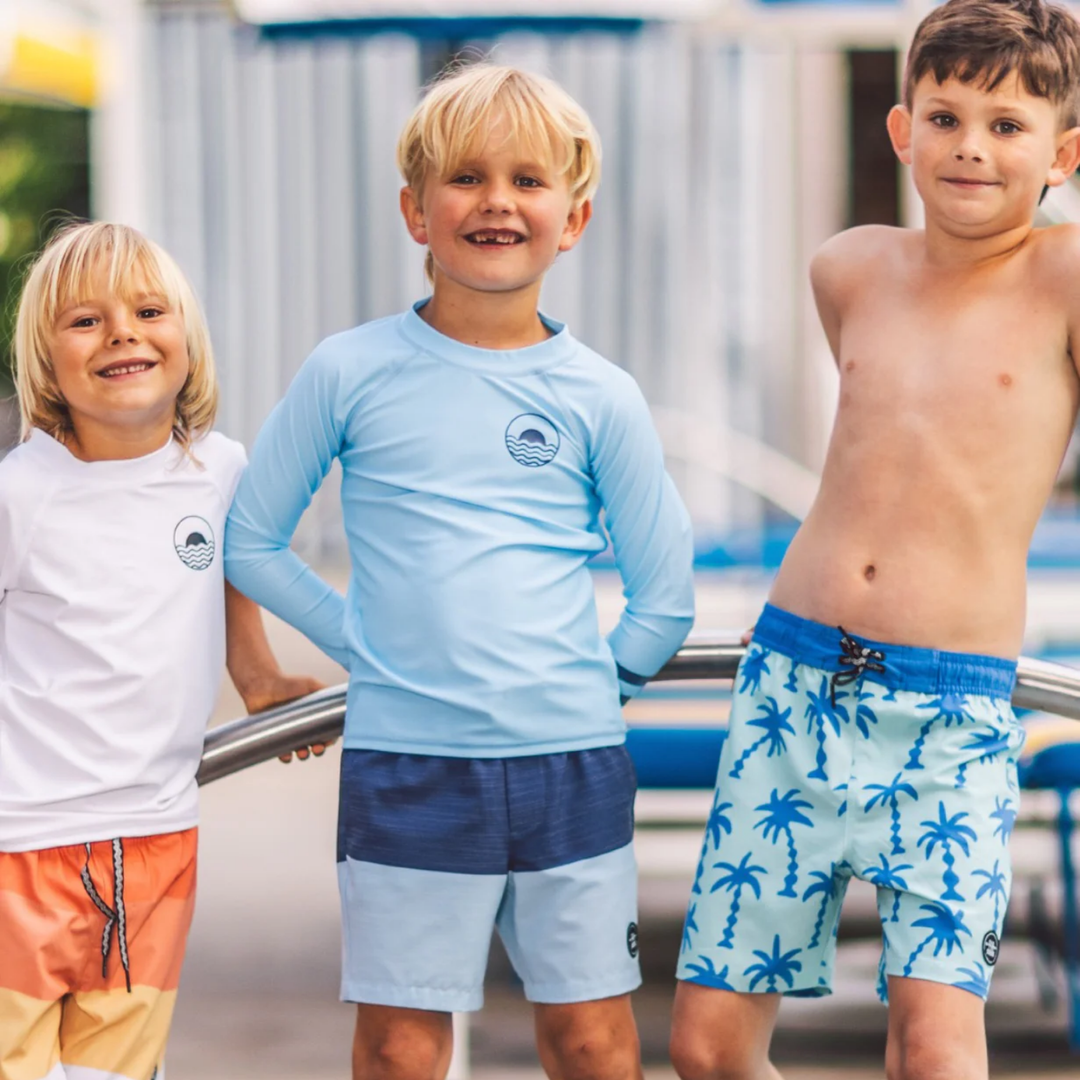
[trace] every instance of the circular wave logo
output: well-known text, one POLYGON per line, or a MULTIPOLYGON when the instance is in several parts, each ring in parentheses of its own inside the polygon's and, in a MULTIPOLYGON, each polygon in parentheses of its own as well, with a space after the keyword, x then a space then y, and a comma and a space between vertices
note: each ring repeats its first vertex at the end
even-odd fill
POLYGON ((183 518, 174 529, 174 547, 183 564, 193 570, 204 570, 209 567, 213 560, 215 552, 215 545, 213 532, 209 524, 205 519, 194 515, 183 518))
POLYGON ((545 418, 537 414, 521 414, 510 422, 505 434, 506 446, 512 458, 523 466, 534 468, 546 465, 554 459, 560 446, 560 437, 554 426, 545 418))

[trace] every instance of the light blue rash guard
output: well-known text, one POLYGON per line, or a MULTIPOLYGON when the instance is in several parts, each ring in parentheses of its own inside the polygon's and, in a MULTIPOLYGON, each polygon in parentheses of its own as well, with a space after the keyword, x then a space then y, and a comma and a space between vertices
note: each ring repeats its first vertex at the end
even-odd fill
POLYGON ((626 737, 619 698, 636 692, 678 649, 693 622, 692 539, 688 516, 668 475, 645 401, 632 377, 576 341, 563 325, 544 319, 552 337, 519 351, 476 349, 442 335, 424 322, 415 309, 328 338, 315 349, 260 432, 228 518, 225 551, 227 577, 238 589, 294 626, 349 670, 345 748, 462 757, 508 757, 618 745, 626 737), (336 457, 343 467, 342 504, 352 568, 344 600, 288 547, 298 522, 336 457), (605 548, 605 526, 624 585, 625 611, 606 641, 600 636, 588 559, 605 548))

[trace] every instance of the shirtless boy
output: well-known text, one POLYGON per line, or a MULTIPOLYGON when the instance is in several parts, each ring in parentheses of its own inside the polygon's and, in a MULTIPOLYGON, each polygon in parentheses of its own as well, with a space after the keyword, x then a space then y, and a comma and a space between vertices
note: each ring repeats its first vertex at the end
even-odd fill
POLYGON ((910 48, 902 103, 888 115, 888 132, 925 205, 925 229, 857 228, 831 239, 812 261, 811 276, 819 312, 840 372, 840 401, 819 494, 786 557, 741 669, 712 818, 688 913, 675 1010, 671 1053, 682 1080, 779 1077, 767 1054, 781 994, 829 993, 836 926, 845 885, 854 876, 876 883, 884 936, 879 990, 890 1006, 886 1069, 889 1079, 987 1077, 983 1003, 997 956, 1010 879, 1007 843, 1018 803, 1015 762, 1023 737, 1009 706, 1025 619, 1025 553, 1074 426, 1080 389, 1074 358, 1080 345, 1080 227, 1032 228, 1043 187, 1064 184, 1080 160, 1080 26, 1066 10, 1034 0, 951 0, 924 19, 910 48))

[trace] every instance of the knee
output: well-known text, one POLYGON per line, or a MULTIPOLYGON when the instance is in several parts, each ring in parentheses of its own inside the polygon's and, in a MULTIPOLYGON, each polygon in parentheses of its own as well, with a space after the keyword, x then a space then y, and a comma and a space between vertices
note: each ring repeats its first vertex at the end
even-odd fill
POLYGON ((886 1057, 886 1080, 987 1080, 987 1072, 973 1055, 964 1052, 963 1048, 944 1045, 930 1041, 906 1040, 894 1053, 886 1057))
POLYGON ((570 1030, 551 1035, 545 1040, 546 1046, 541 1048, 541 1057, 549 1057, 555 1066, 555 1073, 563 1080, 633 1080, 640 1076, 640 1045, 635 1031, 607 1031, 577 1032, 570 1030))
POLYGON ((392 1028, 375 1031, 357 1031, 353 1051, 353 1080, 441 1080, 447 1070, 453 1042, 434 1037, 418 1037, 418 1032, 392 1028))
POLYGON ((754 1060, 752 1056, 731 1045, 722 1045, 702 1032, 690 1033, 679 1031, 677 1027, 673 1032, 670 1044, 670 1055, 673 1066, 680 1080, 750 1080, 762 1075, 763 1062, 754 1060))

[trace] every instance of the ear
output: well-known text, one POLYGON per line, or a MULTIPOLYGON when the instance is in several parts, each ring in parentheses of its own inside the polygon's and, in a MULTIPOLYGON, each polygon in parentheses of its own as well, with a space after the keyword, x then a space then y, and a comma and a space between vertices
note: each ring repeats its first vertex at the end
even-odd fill
POLYGON ((408 231, 413 240, 422 245, 428 245, 428 236, 422 208, 416 194, 411 187, 407 186, 401 189, 399 199, 400 209, 408 231))
POLYGON ((1048 173, 1046 180, 1047 185, 1053 187, 1060 186, 1070 177, 1080 164, 1080 127, 1075 127, 1062 133, 1057 139, 1057 152, 1055 160, 1048 173))
POLYGON ((910 111, 905 105, 898 104, 893 106, 888 115, 886 125, 890 140, 897 157, 902 164, 911 165, 911 145, 912 119, 910 111))
POLYGON ((578 206, 572 209, 569 215, 561 237, 558 251, 563 252, 571 250, 579 241, 592 215, 592 205, 591 200, 586 200, 578 206))

